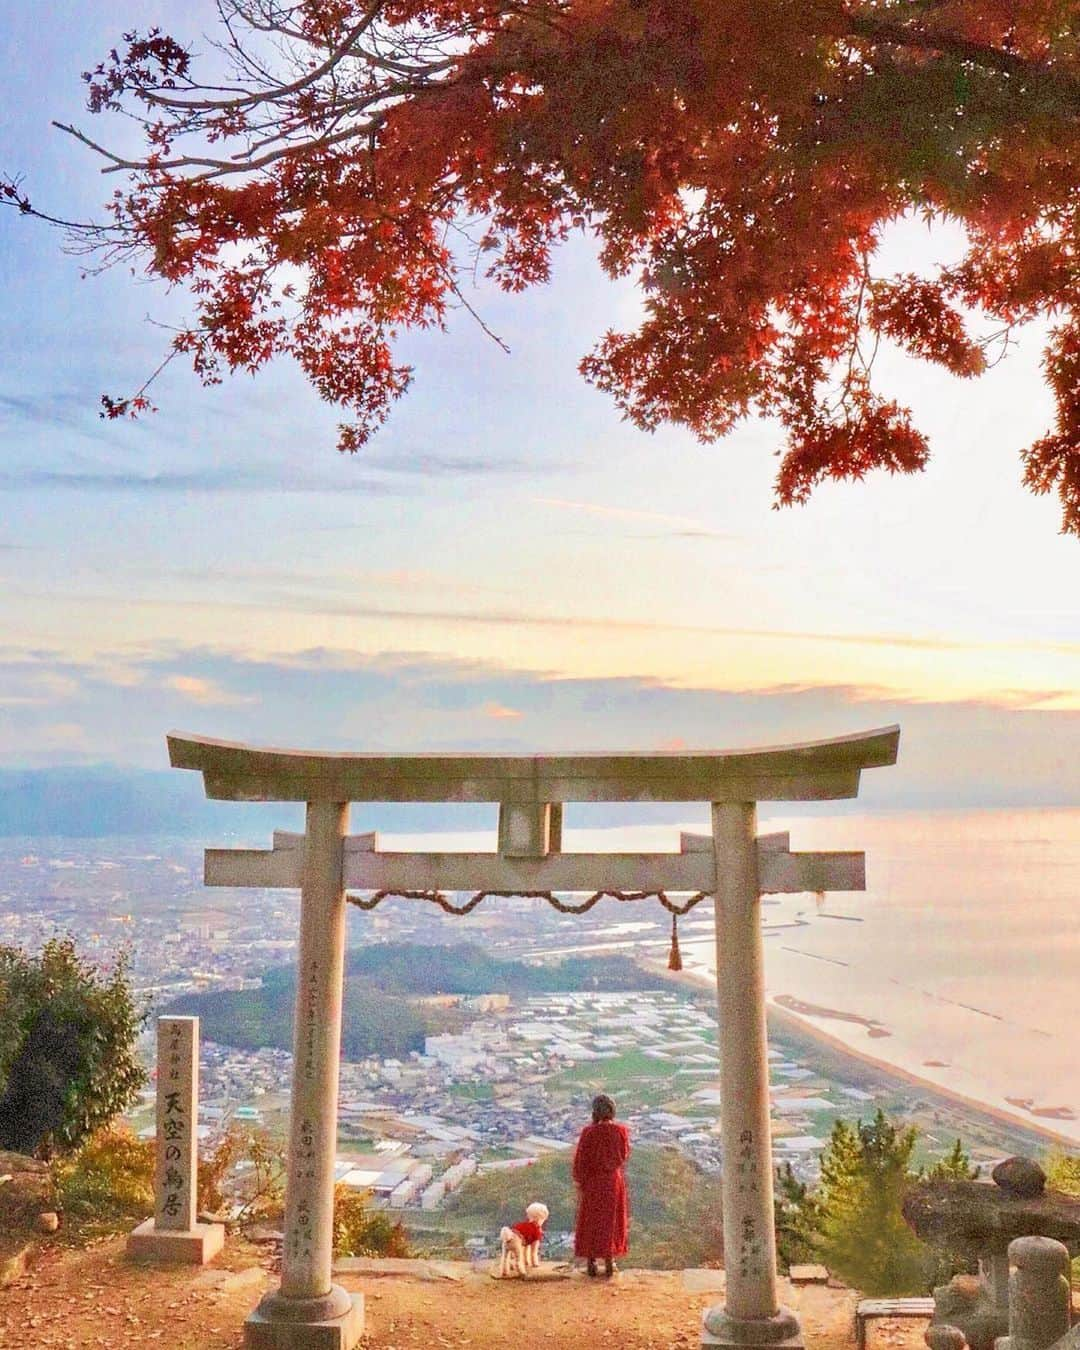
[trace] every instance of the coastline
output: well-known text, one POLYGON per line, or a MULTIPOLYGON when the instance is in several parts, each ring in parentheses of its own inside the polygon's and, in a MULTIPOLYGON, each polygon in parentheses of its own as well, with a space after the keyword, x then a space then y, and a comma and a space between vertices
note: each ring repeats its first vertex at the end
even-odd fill
MULTIPOLYGON (((1078 1146, 1075 1140, 1023 1115, 953 1090, 879 1057, 858 1049, 776 1003, 770 997, 767 1002, 767 1016, 769 1025, 828 1049, 840 1059, 873 1071, 878 1076, 919 1089, 926 1094, 992 1120, 999 1124, 1075 1153, 1078 1146)), ((672 973, 661 962, 639 957, 639 963, 651 973, 663 975, 666 979, 715 996, 715 980, 708 975, 687 970, 672 973)))

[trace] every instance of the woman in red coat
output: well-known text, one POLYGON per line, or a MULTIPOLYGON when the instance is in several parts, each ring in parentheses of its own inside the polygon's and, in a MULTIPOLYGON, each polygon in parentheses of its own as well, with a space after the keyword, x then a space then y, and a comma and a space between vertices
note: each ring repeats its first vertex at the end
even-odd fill
POLYGON ((615 1106, 610 1097, 600 1094, 592 1103, 593 1123, 585 1127, 580 1136, 573 1159, 573 1177, 578 1189, 578 1206, 575 1236, 575 1256, 586 1258, 589 1277, 597 1276, 597 1259, 605 1260, 605 1274, 610 1277, 614 1271, 613 1259, 627 1252, 628 1218, 627 1194, 623 1166, 630 1153, 629 1133, 626 1126, 614 1120, 615 1106))

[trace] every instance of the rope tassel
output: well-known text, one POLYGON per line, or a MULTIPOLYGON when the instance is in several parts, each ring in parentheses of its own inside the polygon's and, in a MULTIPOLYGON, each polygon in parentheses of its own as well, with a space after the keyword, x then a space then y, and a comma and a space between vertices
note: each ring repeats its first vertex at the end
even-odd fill
POLYGON ((672 934, 670 951, 668 961, 668 969, 672 971, 682 971, 683 965, 678 941, 677 922, 677 916, 673 911, 672 916, 672 934))

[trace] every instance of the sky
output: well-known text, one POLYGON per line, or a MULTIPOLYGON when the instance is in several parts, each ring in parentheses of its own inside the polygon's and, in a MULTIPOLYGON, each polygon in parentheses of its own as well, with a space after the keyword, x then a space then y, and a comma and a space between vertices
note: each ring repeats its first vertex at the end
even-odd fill
MULTIPOLYGON (((884 348, 875 372, 881 386, 911 405, 934 450, 926 474, 820 488, 806 508, 771 510, 780 429, 759 421, 708 447, 678 428, 639 433, 577 375, 576 364, 605 330, 634 324, 639 297, 603 277, 585 240, 559 253, 551 285, 508 299, 480 285, 468 298, 511 348, 507 356, 462 312, 446 333, 410 338, 400 349, 417 368, 414 386, 365 453, 345 458, 334 449, 336 416, 286 363, 207 391, 176 362, 154 388, 160 413, 132 424, 100 421, 99 395, 130 393, 161 360, 163 323, 183 312, 183 298, 122 271, 84 278, 54 232, 5 210, 0 227, 0 767, 94 764, 163 768, 167 728, 258 743, 380 750, 705 749, 826 737, 898 721, 902 728, 900 764, 865 777, 868 806, 1080 805, 1080 542, 1060 536, 1057 502, 1024 491, 1018 452, 1050 423, 1037 331, 982 380, 965 383, 884 348)), ((47 25, 33 7, 5 1, 0 167, 18 173, 41 208, 72 217, 95 211, 115 185, 51 119, 88 126, 80 77, 128 28, 157 22, 199 47, 210 7, 172 1, 52 5, 47 25)), ((888 265, 918 269, 957 250, 954 235, 903 223, 886 243, 888 265)))

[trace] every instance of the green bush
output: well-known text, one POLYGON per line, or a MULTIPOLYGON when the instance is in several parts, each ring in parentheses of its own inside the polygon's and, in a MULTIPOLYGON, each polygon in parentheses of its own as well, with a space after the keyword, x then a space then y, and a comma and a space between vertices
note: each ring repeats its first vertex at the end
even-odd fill
POLYGON ((778 1263, 786 1271, 791 1265, 816 1261, 818 1257, 817 1243, 820 1235, 821 1214, 818 1198, 810 1188, 795 1177, 791 1163, 787 1162, 776 1171, 774 1194, 774 1217, 778 1263))
POLYGON ((1047 1184, 1049 1188, 1074 1197, 1080 1197, 1080 1156, 1065 1153, 1062 1149, 1053 1149, 1043 1163, 1047 1179, 1047 1184))
POLYGON ((932 1165, 926 1175, 928 1180, 973 1180, 977 1175, 977 1168, 973 1167, 969 1156, 963 1148, 961 1140, 957 1137, 949 1154, 932 1165))
MULTIPOLYGON (((1053 1149, 1044 1161, 1048 1187, 1064 1194, 1080 1198, 1080 1156, 1066 1153, 1060 1149, 1053 1149)), ((1080 1288, 1080 1256, 1072 1261, 1072 1283, 1074 1288, 1080 1288)))
POLYGON ((55 1151, 75 1150, 133 1103, 148 1077, 136 1051, 137 1036, 148 1014, 137 1006, 130 983, 126 952, 119 955, 111 971, 101 971, 78 955, 72 938, 50 939, 36 957, 13 947, 0 947, 0 1148, 47 1157, 55 1151))

